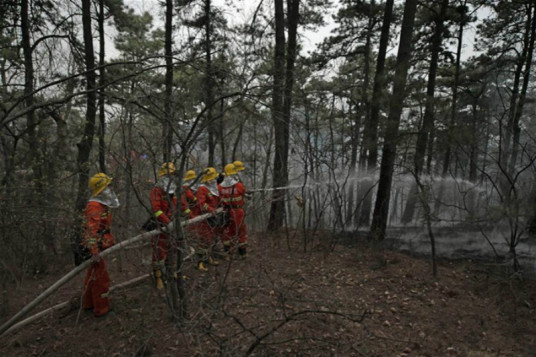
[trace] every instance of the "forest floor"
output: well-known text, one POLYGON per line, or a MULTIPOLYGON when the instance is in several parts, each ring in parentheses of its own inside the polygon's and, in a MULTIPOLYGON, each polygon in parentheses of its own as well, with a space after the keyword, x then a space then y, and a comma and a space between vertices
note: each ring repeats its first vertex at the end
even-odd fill
MULTIPOLYGON (((172 322, 170 310, 163 295, 155 290, 150 279, 112 294, 113 311, 104 317, 96 318, 88 311, 67 308, 48 315, 30 324, 0 337, 0 356, 359 356, 536 356, 536 282, 506 275, 504 268, 481 262, 461 261, 439 261, 437 277, 433 277, 430 260, 372 246, 360 238, 317 236, 305 253, 303 238, 299 235, 272 237, 256 233, 251 235, 248 259, 225 262, 205 273, 194 269, 192 261, 188 261, 185 270, 188 319, 179 323, 172 322)), ((0 318, 3 323, 73 267, 66 262, 9 289, 7 315, 0 318)), ((124 251, 108 263, 113 285, 150 272, 150 247, 124 251)), ((64 286, 31 313, 80 295, 82 275, 64 286)))

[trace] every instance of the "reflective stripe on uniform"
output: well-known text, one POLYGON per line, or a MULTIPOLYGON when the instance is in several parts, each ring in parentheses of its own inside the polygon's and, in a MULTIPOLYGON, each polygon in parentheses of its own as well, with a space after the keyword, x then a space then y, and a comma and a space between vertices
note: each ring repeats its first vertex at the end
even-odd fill
POLYGON ((238 196, 236 197, 226 197, 222 198, 222 201, 225 202, 233 202, 240 201, 244 198, 242 196, 238 196))
POLYGON ((160 211, 155 212, 155 214, 154 214, 156 218, 157 218, 164 213, 162 210, 158 210, 160 211))
POLYGON ((107 298, 109 296, 109 292, 104 292, 106 293, 102 293, 101 296, 100 294, 101 298, 107 298))
POLYGON ((89 245, 93 245, 97 244, 97 238, 87 238, 86 240, 86 244, 89 245))

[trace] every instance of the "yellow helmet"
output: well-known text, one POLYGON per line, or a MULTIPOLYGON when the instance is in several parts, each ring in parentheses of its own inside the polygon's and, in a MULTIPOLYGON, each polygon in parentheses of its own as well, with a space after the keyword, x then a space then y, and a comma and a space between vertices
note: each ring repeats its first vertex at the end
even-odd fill
POLYGON ((169 175, 174 174, 176 170, 175 166, 173 162, 165 162, 167 163, 163 163, 158 172, 158 177, 161 177, 165 175, 169 175))
POLYGON ((244 170, 245 168, 245 167, 242 161, 237 160, 233 162, 235 168, 237 172, 240 171, 244 170))
POLYGON ((111 183, 112 179, 112 178, 108 176, 104 173, 98 173, 94 175, 89 179, 89 188, 93 197, 98 195, 111 183))
POLYGON ((202 183, 207 182, 217 178, 218 177, 218 173, 215 168, 211 167, 208 167, 208 168, 204 170, 201 180, 202 183))
POLYGON ((184 182, 186 182, 192 180, 196 178, 196 174, 194 170, 189 170, 185 173, 184 180, 183 178, 184 182))
POLYGON ((224 169, 224 174, 227 176, 234 175, 238 173, 238 172, 234 164, 232 163, 228 164, 227 164, 224 169))

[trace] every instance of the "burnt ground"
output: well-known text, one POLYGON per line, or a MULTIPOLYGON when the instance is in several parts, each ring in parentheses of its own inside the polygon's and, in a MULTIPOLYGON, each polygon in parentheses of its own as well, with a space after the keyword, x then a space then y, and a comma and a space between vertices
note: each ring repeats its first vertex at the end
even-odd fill
MULTIPOLYGON (((489 264, 464 261, 438 263, 438 276, 433 278, 430 260, 373 247, 359 239, 347 244, 329 245, 334 241, 317 236, 304 253, 302 236, 296 235, 274 237, 258 234, 250 236, 250 254, 246 260, 233 260, 203 273, 194 269, 190 260, 185 269, 188 312, 189 319, 180 323, 173 322, 165 297, 153 289, 150 279, 112 294, 113 312, 102 318, 95 318, 89 311, 65 308, 0 337, 0 356, 346 356, 536 356, 536 282, 510 276, 505 269, 489 264)), ((8 311, 1 321, 5 321, 73 267, 68 262, 54 266, 46 273, 24 280, 20 286, 10 285, 7 293, 8 311)), ((145 247, 122 252, 115 260, 108 259, 113 286, 150 271, 150 249, 145 247)), ((60 302, 80 296, 82 275, 61 288, 33 311, 35 313, 60 302)))

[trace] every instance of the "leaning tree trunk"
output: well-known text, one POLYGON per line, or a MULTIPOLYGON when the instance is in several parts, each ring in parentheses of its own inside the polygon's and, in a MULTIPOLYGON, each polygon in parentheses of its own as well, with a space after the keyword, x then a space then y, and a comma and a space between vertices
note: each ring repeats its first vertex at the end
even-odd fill
POLYGON ((370 238, 381 240, 384 239, 389 211, 390 194, 396 154, 396 145, 398 138, 399 124, 404 102, 407 76, 410 65, 413 31, 417 2, 417 0, 407 0, 404 7, 404 12, 394 80, 393 89, 388 119, 387 118, 382 160, 380 170, 380 176, 372 222, 369 234, 370 238))
MULTIPOLYGON (((11 318, 0 326, 0 336, 4 334, 7 330, 49 296, 81 272, 87 268, 93 263, 92 259, 88 259, 77 266, 45 290, 36 298, 25 306, 11 318)), ((121 242, 101 252, 99 257, 103 258, 116 252, 127 246, 145 241, 145 242, 149 241, 151 237, 155 236, 161 233, 161 230, 158 229, 147 232, 145 232, 129 239, 121 242)), ((222 212, 222 208, 219 208, 213 212, 201 215, 180 223, 181 227, 184 226, 195 224, 222 212)), ((176 229, 174 222, 168 226, 168 229, 172 230, 176 229)))

